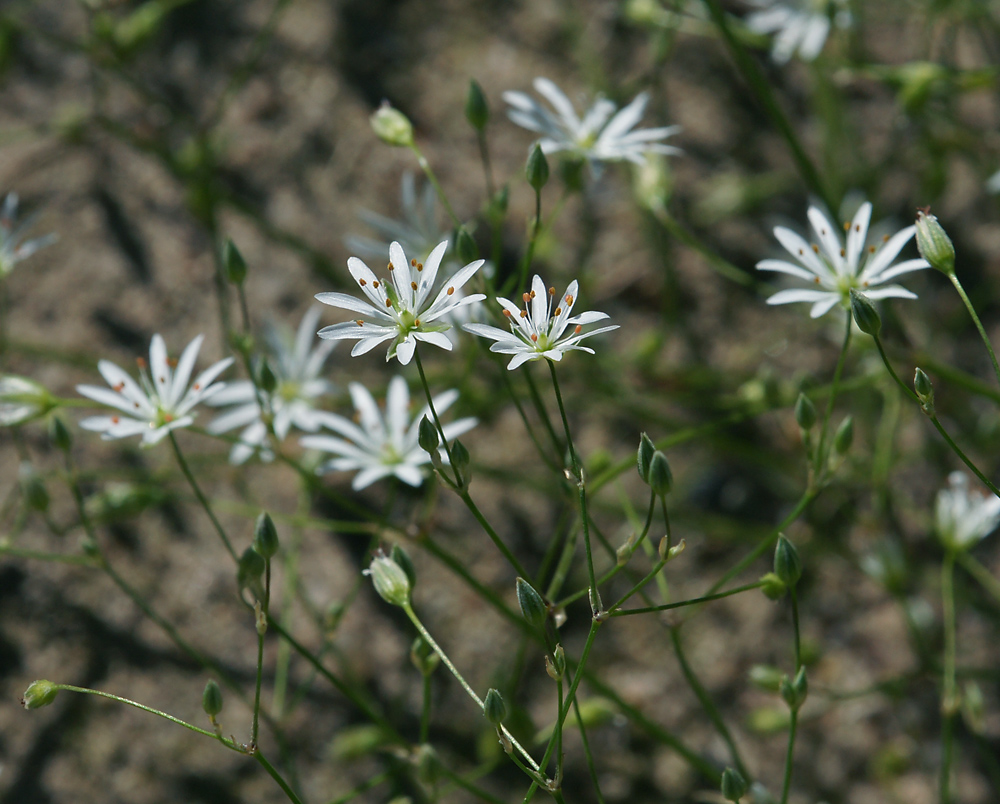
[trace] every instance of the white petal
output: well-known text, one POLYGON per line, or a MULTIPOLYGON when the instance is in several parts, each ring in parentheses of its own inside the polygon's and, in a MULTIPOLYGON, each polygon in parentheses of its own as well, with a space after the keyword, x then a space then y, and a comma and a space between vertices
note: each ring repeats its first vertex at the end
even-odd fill
POLYGON ((174 408, 186 389, 202 343, 204 339, 204 335, 199 335, 187 345, 179 360, 174 375, 169 398, 164 401, 167 408, 174 408))
POLYGON ((826 291, 802 289, 789 289, 778 292, 767 299, 767 304, 772 305, 776 305, 800 302, 818 302, 829 298, 833 298, 835 304, 839 299, 839 294, 830 291, 826 291))
POLYGON ((817 207, 810 207, 807 214, 817 236, 821 246, 839 276, 843 276, 845 272, 845 264, 844 259, 841 255, 842 244, 837 234, 837 229, 817 207))

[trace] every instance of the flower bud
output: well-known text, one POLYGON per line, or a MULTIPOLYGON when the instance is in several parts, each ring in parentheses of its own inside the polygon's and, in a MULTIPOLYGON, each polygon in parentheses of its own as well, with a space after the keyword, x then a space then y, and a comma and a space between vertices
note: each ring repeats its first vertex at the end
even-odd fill
POLYGON ((383 101, 379 108, 370 116, 370 124, 377 137, 388 145, 400 147, 411 147, 414 143, 414 139, 412 123, 404 114, 390 105, 388 101, 383 101))
POLYGON ((782 534, 778 538, 774 555, 774 574, 788 587, 794 587, 802 575, 802 565, 797 551, 793 544, 782 534))
POLYGON ((852 288, 850 292, 850 301, 853 316, 859 330, 877 339, 881 329, 881 318, 875 306, 867 296, 852 288))
POLYGON ((270 559, 277 553, 279 546, 279 541, 277 532, 272 519, 266 512, 262 512, 256 520, 253 547, 256 552, 266 559, 270 559))
POLYGON ((470 79, 469 88, 467 95, 465 109, 465 116, 469 123, 478 131, 483 131, 489 119, 489 110, 486 98, 479 84, 475 79, 470 79))
POLYGON ((500 693, 495 688, 490 688, 484 701, 484 715, 491 724, 498 727, 507 716, 508 712, 507 707, 500 693))
POLYGON ((932 267, 949 276, 953 276, 955 272, 955 251, 953 243, 935 216, 921 210, 917 213, 916 228, 916 241, 919 253, 932 267))
POLYGON ((381 554, 374 557, 367 572, 371 577, 376 591, 385 601, 393 605, 402 606, 408 606, 410 597, 411 583, 405 571, 390 557, 381 554))
POLYGON ((52 444, 58 449, 64 453, 68 453, 72 446, 72 435, 60 416, 54 415, 49 419, 49 438, 52 444))
POLYGON ((398 544, 394 544, 390 552, 390 557, 405 573, 412 589, 417 583, 417 577, 415 567, 408 553, 398 544))
POLYGON ((791 710, 798 710, 806 700, 808 693, 808 684, 805 667, 801 667, 797 673, 794 679, 789 679, 787 675, 783 677, 780 688, 780 693, 782 698, 791 710))
POLYGON ((22 706, 26 709, 36 709, 51 704, 55 699, 59 691, 59 686, 47 680, 36 680, 30 684, 21 699, 22 706))
POLYGON ((516 592, 520 608, 525 620, 537 628, 542 628, 548 616, 548 608, 539 592, 525 579, 518 577, 516 583, 516 592))
POLYGON ((418 445, 425 451, 432 455, 438 450, 440 443, 439 433, 436 427, 430 419, 425 414, 422 418, 418 427, 418 445))
POLYGON ((417 772, 417 777, 421 783, 433 789, 436 784, 440 781, 442 768, 441 762, 431 744, 424 743, 417 748, 414 758, 417 772))
POLYGON ((795 405, 794 412, 795 418, 798 425, 802 430, 807 431, 813 428, 817 420, 817 412, 814 404, 805 394, 800 393, 795 405))
POLYGON ((661 451, 657 450, 653 454, 650 464, 648 481, 650 486, 654 493, 660 496, 664 496, 669 493, 672 487, 673 479, 671 470, 666 457, 661 451))
POLYGON ((787 586, 775 573, 771 572, 761 577, 761 590, 766 597, 771 600, 778 600, 784 597, 787 592, 787 586))
POLYGON ((244 283, 247 273, 247 264, 232 239, 227 239, 223 249, 223 263, 227 279, 231 283, 238 286, 244 283))
POLYGON ((535 144, 530 153, 526 165, 525 173, 528 183, 536 192, 540 192, 547 182, 549 177, 549 168, 547 160, 539 144, 535 144))
POLYGON ((278 386, 278 380, 266 359, 261 359, 258 371, 257 384, 261 391, 267 394, 272 394, 278 386))
POLYGON ((0 380, 0 426, 20 425, 41 417, 57 404, 45 387, 27 378, 14 375, 1 375, 0 380))
POLYGON ((935 411, 933 386, 928 376, 920 367, 915 368, 914 385, 914 390, 920 402, 922 409, 929 415, 934 415, 935 411))
POLYGON ((417 636, 412 643, 410 651, 410 659, 415 668, 424 676, 428 676, 432 674, 440 664, 440 658, 431 645, 421 636, 417 636))
POLYGON ((249 587, 259 598, 263 592, 260 582, 266 568, 265 559, 250 546, 242 553, 238 565, 237 580, 240 591, 249 587))
POLYGON ((846 416, 837 429, 834 436, 833 443, 834 448, 838 455, 846 455, 849 451, 853 442, 854 435, 853 416, 846 416))
POLYGON ((649 436, 645 432, 641 434, 639 447, 637 454, 637 469, 640 477, 645 483, 649 484, 649 471, 653 455, 656 451, 655 446, 649 436))
POLYGON ((467 471, 471 458, 467 449, 457 438, 452 444, 452 458, 454 467, 460 476, 464 479, 465 485, 469 484, 467 471))
POLYGON ((740 773, 731 767, 726 767, 721 778, 721 791, 723 798, 730 802, 738 802, 747 793, 747 783, 740 773))
POLYGON ((468 230, 463 226, 458 229, 456 237, 456 247, 457 253, 461 261, 466 264, 476 261, 479 257, 479 250, 474 238, 468 230))
POLYGON ((757 664, 751 667, 749 673, 749 679, 752 684, 763 690, 777 693, 780 689, 782 678, 784 674, 776 667, 768 665, 757 664))
POLYGON ((206 714, 213 718, 221 712, 223 707, 223 699, 221 690, 218 684, 215 680, 210 679, 206 684, 203 694, 202 707, 206 714))

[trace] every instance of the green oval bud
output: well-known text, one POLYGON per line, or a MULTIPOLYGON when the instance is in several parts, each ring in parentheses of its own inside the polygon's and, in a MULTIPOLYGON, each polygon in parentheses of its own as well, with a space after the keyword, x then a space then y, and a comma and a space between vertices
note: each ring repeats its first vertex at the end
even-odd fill
POLYGON ((456 239, 456 251, 461 261, 466 264, 476 261, 479 257, 479 250, 474 239, 469 231, 463 226, 458 229, 456 239))
POLYGON ((55 699, 59 691, 59 686, 47 680, 36 680, 30 684, 21 699, 22 706, 26 709, 36 709, 51 704, 55 699))
POLYGON ((279 549, 279 541, 277 532, 272 519, 266 512, 261 512, 256 521, 253 546, 255 551, 266 559, 273 557, 279 549))
POLYGON ((535 144, 530 153, 526 165, 525 173, 528 183, 536 192, 540 192, 547 182, 549 178, 549 168, 547 160, 540 146, 541 145, 535 144))
POLYGON ((469 123, 478 131, 483 131, 489 119, 489 110, 486 98, 479 84, 475 79, 470 79, 465 108, 465 116, 469 123))
POLYGON ((495 688, 490 688, 484 701, 484 715, 491 724, 498 727, 507 716, 508 712, 507 707, 500 693, 495 688))
POLYGON ((256 593, 261 578, 265 572, 266 564, 265 559, 250 546, 244 551, 239 560, 237 576, 238 584, 241 590, 251 586, 256 593))
POLYGON ((808 695, 808 682, 805 667, 801 667, 797 673, 794 679, 789 679, 787 675, 783 677, 781 684, 780 691, 781 696, 790 709, 795 710, 799 709, 805 701, 808 695))
POLYGON ((811 429, 815 426, 817 419, 817 412, 814 403, 806 396, 802 393, 800 393, 795 405, 794 413, 796 421, 801 429, 807 431, 811 429))
POLYGON ((397 147, 409 147, 414 144, 413 125, 404 114, 390 105, 388 101, 383 101, 380 107, 370 116, 370 123, 374 132, 378 138, 387 144, 397 147))
POLYGON ((367 572, 371 576, 375 590, 385 601, 393 605, 404 606, 409 604, 411 584, 406 572, 391 558, 384 555, 376 555, 373 559, 367 572))
POLYGON ((427 676, 431 675, 440 664, 440 658, 429 643, 421 636, 417 636, 411 646, 410 655, 411 662, 422 675, 427 676))
POLYGON ((390 557, 405 573, 412 589, 417 583, 417 576, 414 564, 406 551, 398 544, 394 544, 390 552, 390 557))
POLYGON ((430 454, 434 454, 438 450, 440 443, 439 433, 436 427, 430 419, 425 414, 422 418, 418 427, 418 444, 422 449, 430 454))
POLYGON ((955 251, 953 243, 935 216, 921 210, 917 213, 916 228, 916 241, 919 253, 932 267, 951 277, 955 274, 955 251))
POLYGON ((537 628, 542 628, 548 616, 548 608, 539 592, 525 579, 518 577, 516 581, 516 592, 520 608, 525 620, 537 628))
POLYGON ((782 533, 778 538, 774 555, 774 573, 787 587, 794 587, 801 577, 802 571, 801 561, 795 547, 782 533))
POLYGON ((933 386, 928 376, 920 367, 915 369, 914 384, 914 389, 917 396, 925 413, 932 415, 935 413, 933 386))
POLYGON ((731 767, 726 767, 721 778, 721 791, 723 798, 730 802, 738 802, 747 793, 747 783, 740 773, 731 767))
POLYGON ((656 450, 655 446, 646 432, 641 434, 639 447, 637 453, 637 469, 640 477, 645 483, 649 484, 649 471, 653 455, 656 450))
POLYGON ((778 600, 784 597, 787 592, 787 586, 774 572, 763 575, 760 580, 762 584, 761 590, 766 597, 771 600, 778 600))
POLYGON ((849 451, 853 442, 854 435, 853 416, 847 416, 840 424, 835 433, 833 443, 835 451, 841 456, 846 455, 849 451))
POLYGON ((49 438, 52 444, 58 449, 64 453, 68 453, 72 446, 72 434, 66 426, 61 417, 54 415, 49 419, 49 438))
POLYGON ((258 370, 257 384, 261 391, 267 394, 273 394, 278 385, 278 380, 266 359, 261 359, 258 370))
POLYGON ((223 699, 221 690, 218 684, 215 680, 210 679, 206 684, 203 694, 202 707, 206 714, 213 718, 221 712, 223 707, 223 699))
POLYGON ((451 450, 454 467, 467 483, 468 479, 467 471, 471 458, 467 449, 457 438, 452 444, 451 450))
POLYGON ((852 288, 850 292, 850 299, 852 314, 857 325, 861 331, 874 337, 878 337, 881 329, 881 318, 875 306, 867 296, 852 288))
POLYGON ((672 473, 665 454, 658 450, 656 450, 653 455, 650 464, 648 481, 650 486, 654 493, 660 496, 664 496, 670 492, 673 482, 672 473))
POLYGON ((247 264, 232 239, 227 239, 223 249, 223 263, 225 270, 227 280, 231 283, 238 286, 244 283, 247 273, 247 264))

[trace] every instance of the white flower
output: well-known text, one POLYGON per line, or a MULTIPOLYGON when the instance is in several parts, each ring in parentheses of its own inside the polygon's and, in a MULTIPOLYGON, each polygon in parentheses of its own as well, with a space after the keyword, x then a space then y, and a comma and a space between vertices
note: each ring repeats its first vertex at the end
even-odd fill
POLYGON ((924 259, 912 259, 892 264, 902 248, 915 234, 915 225, 908 226, 891 237, 887 237, 878 245, 865 248, 872 207, 867 201, 860 208, 850 223, 845 223, 843 228, 847 231, 846 248, 837 228, 817 207, 809 207, 808 216, 820 244, 811 244, 794 232, 784 227, 775 227, 774 234, 783 247, 796 259, 797 263, 767 258, 757 263, 757 270, 780 272, 806 280, 813 286, 809 289, 792 289, 780 291, 769 298, 766 303, 773 305, 800 302, 812 303, 811 318, 820 317, 839 303, 847 310, 850 306, 850 289, 857 289, 873 300, 893 297, 912 299, 917 298, 915 294, 898 285, 879 286, 903 274, 930 267, 924 259))
POLYGON ((547 100, 555 110, 556 115, 527 94, 516 91, 503 92, 503 98, 510 106, 508 117, 514 123, 542 135, 538 143, 546 154, 562 151, 589 161, 593 169, 597 162, 626 160, 643 165, 646 153, 678 154, 680 149, 659 142, 681 130, 679 126, 632 130, 642 117, 649 99, 648 93, 641 93, 628 105, 612 116, 617 107, 612 101, 600 96, 580 120, 569 98, 551 81, 540 76, 533 83, 535 90, 547 100))
MULTIPOLYGON (((318 471, 358 471, 351 484, 354 489, 359 490, 384 477, 393 476, 412 486, 419 486, 423 479, 422 466, 431 460, 430 455, 418 445, 419 424, 424 416, 431 416, 427 405, 411 420, 409 415, 410 399, 405 379, 398 376, 389 381, 384 416, 369 391, 358 383, 351 383, 349 390, 360 424, 335 414, 324 414, 323 425, 342 436, 312 435, 299 439, 302 446, 331 453, 337 456, 322 465, 318 471)), ((464 418, 444 426, 444 436, 449 441, 471 429, 478 422, 473 418, 464 418)), ((439 416, 458 399, 458 391, 450 390, 434 398, 434 406, 439 416)), ((447 461, 447 455, 441 450, 442 460, 447 461)))
POLYGON ((47 389, 32 380, 14 375, 0 375, 0 426, 10 426, 22 424, 42 416, 56 404, 47 389))
POLYGON ((352 256, 348 261, 348 269, 366 297, 367 301, 340 292, 326 292, 315 295, 320 302, 372 318, 375 322, 359 319, 326 327, 318 332, 321 338, 332 340, 354 339, 358 341, 352 349, 352 356, 364 354, 385 341, 391 340, 386 359, 397 357, 402 365, 411 362, 418 340, 449 350, 453 345, 445 331, 452 327, 442 319, 457 309, 484 299, 483 293, 464 296, 458 293, 483 264, 484 260, 477 260, 463 267, 444 283, 437 295, 430 301, 441 262, 448 245, 447 241, 439 242, 423 264, 415 259, 408 261, 401 245, 395 241, 389 245, 389 262, 387 268, 392 277, 392 284, 378 278, 362 260, 352 256))
MULTIPOLYGON (((307 432, 315 432, 321 427, 321 416, 314 406, 316 398, 334 391, 332 384, 318 376, 326 359, 336 346, 336 342, 320 341, 312 348, 321 307, 314 306, 304 315, 294 338, 287 332, 271 326, 266 333, 270 356, 269 365, 278 383, 272 394, 265 394, 265 403, 271 413, 275 436, 283 441, 292 426, 307 432)), ((242 464, 259 450, 262 460, 271 461, 274 455, 266 448, 268 431, 262 417, 256 389, 252 381, 243 380, 229 383, 207 403, 213 407, 233 406, 208 425, 207 431, 216 435, 240 427, 245 427, 230 453, 229 462, 236 465, 242 464)))
POLYGON ((511 371, 528 361, 544 358, 559 362, 566 351, 577 350, 594 353, 592 349, 579 345, 580 341, 591 336, 617 329, 618 325, 605 326, 583 333, 582 326, 610 317, 606 313, 591 311, 570 317, 578 291, 578 282, 573 280, 563 295, 556 300, 554 288, 546 289, 540 276, 534 275, 531 292, 523 294, 524 309, 519 308, 506 298, 497 298, 510 325, 511 333, 485 324, 467 324, 463 326, 466 331, 496 341, 489 349, 494 352, 514 356, 508 366, 511 371), (568 326, 574 327, 570 335, 562 337, 568 326))
POLYGON ((19 202, 17 193, 11 192, 6 195, 0 210, 0 278, 10 273, 16 264, 26 259, 40 249, 55 241, 56 236, 52 234, 30 240, 24 240, 24 233, 34 223, 34 215, 17 224, 16 220, 19 202))
POLYGON ((812 61, 820 54, 831 28, 831 15, 838 28, 850 27, 851 16, 844 0, 759 0, 749 0, 750 4, 761 10, 749 14, 744 21, 750 30, 763 34, 776 34, 772 46, 772 57, 778 64, 785 64, 796 52, 804 61, 812 61))
MULTIPOLYGON (((454 272, 461 267, 457 254, 452 232, 439 226, 435 190, 430 182, 425 183, 418 196, 414 174, 405 171, 401 180, 401 219, 395 219, 364 209, 359 211, 358 216, 383 239, 353 236, 345 237, 345 244, 356 254, 364 258, 380 259, 386 253, 392 241, 397 241, 405 253, 426 264, 435 247, 443 241, 447 241, 448 248, 442 260, 441 269, 454 272)), ((477 317, 475 311, 481 306, 477 303, 456 307, 443 319, 456 326, 477 317)), ((490 262, 485 262, 482 269, 485 276, 493 276, 493 267, 490 262)), ((464 297, 464 290, 456 290, 453 297, 456 301, 464 297)))
POLYGON ((938 537, 946 547, 958 550, 968 549, 995 530, 1000 523, 1000 498, 969 489, 969 478, 965 473, 958 471, 951 473, 948 478, 949 487, 938 492, 935 507, 935 526, 938 537))
POLYGON ((226 384, 212 381, 234 361, 231 357, 219 361, 198 375, 188 389, 188 385, 203 338, 200 334, 186 347, 178 361, 169 360, 163 338, 157 333, 151 340, 149 366, 141 357, 138 361, 140 370, 138 383, 118 366, 106 360, 99 361, 98 369, 112 390, 90 385, 79 385, 76 390, 82 395, 102 404, 118 409, 125 417, 118 415, 90 417, 79 422, 82 428, 102 433, 102 438, 106 440, 142 434, 142 445, 151 446, 159 442, 172 430, 189 426, 195 420, 191 412, 195 405, 222 390, 226 384))

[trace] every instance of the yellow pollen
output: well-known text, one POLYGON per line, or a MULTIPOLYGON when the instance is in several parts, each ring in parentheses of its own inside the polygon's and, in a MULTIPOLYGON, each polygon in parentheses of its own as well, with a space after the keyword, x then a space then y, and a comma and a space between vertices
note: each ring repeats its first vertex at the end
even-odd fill
POLYGON ((582 330, 582 325, 577 324, 574 330, 574 334, 579 334, 582 330))
POLYGON ((550 287, 548 290, 549 296, 554 295, 555 291, 555 289, 554 287, 550 287))
POLYGON ((819 248, 816 244, 812 244, 812 250, 817 254, 820 252, 819 248))
POLYGON ((418 271, 422 271, 424 266, 423 265, 422 263, 417 263, 417 267, 416 265, 418 271))
POLYGON ((861 229, 860 224, 856 225, 855 226, 855 231, 860 233, 861 229))
POLYGON ((449 287, 447 291, 447 295, 450 296, 455 292, 455 288, 453 287, 449 287))
POLYGON ((800 248, 798 251, 798 253, 800 256, 804 256, 804 250, 800 248))
POLYGON ((574 301, 574 299, 572 295, 566 295, 565 300, 566 304, 568 305, 572 305, 574 301))
POLYGON ((379 281, 378 280, 374 280, 373 283, 373 288, 377 289, 380 285, 379 281))
POLYGON ((503 313, 506 317, 510 318, 512 314, 511 313, 509 310, 505 309, 504 308, 503 313))
POLYGON ((562 308, 561 307, 557 307, 554 312, 555 315, 557 316, 561 314, 562 310, 562 308))
POLYGON ((367 283, 365 279, 360 279, 359 282, 360 286, 365 287, 367 283))
POLYGON ((530 294, 530 298, 533 299, 536 297, 536 294, 534 290, 532 290, 530 294))
POLYGON ((385 302, 387 307, 392 307, 392 300, 387 298, 385 302))
POLYGON ((411 261, 411 265, 412 267, 416 267, 417 263, 416 259, 412 257, 411 261))
POLYGON ((519 312, 521 318, 526 318, 527 316, 527 312, 524 310, 523 310, 519 312))
POLYGON ((820 278, 819 277, 815 277, 813 281, 814 281, 815 284, 820 284, 821 282, 820 278))
POLYGON ((392 271, 394 270, 394 266, 392 262, 389 262, 387 265, 387 270, 391 272, 392 271))
POLYGON ((417 290, 418 286, 416 282, 411 282, 411 289, 413 290, 417 290))
POLYGON ((356 323, 359 327, 363 326, 363 320, 359 319, 355 321, 357 322, 356 323))
POLYGON ((419 327, 421 323, 420 320, 421 319, 415 319, 414 324, 414 325, 419 327))
POLYGON ((840 255, 842 258, 845 257, 846 253, 844 249, 842 249, 844 248, 840 249, 840 255))
POLYGON ((847 232, 850 230, 851 226, 850 222, 844 222, 843 227, 845 232, 847 232))
POLYGON ((870 282, 866 281, 863 283, 863 285, 865 288, 869 287, 870 282))

